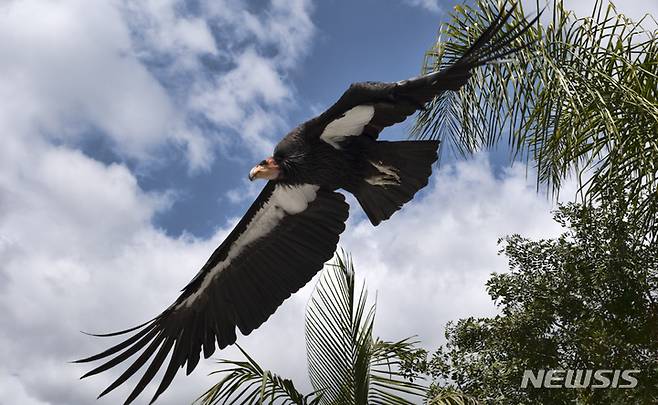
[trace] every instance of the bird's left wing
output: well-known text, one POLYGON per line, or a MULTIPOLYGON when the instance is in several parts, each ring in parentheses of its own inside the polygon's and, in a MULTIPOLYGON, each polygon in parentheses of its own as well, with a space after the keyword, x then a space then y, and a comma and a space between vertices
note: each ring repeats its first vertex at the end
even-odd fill
POLYGON ((202 350, 205 358, 213 354, 216 344, 222 349, 236 341, 236 326, 245 336, 263 323, 285 299, 307 283, 333 254, 348 215, 348 208, 343 195, 309 184, 290 186, 269 182, 238 224, 171 306, 151 321, 132 329, 100 336, 113 336, 131 334, 126 339, 101 353, 78 361, 88 362, 106 359, 104 363, 87 373, 83 378, 109 369, 127 360, 143 350, 122 375, 99 396, 104 395, 123 383, 145 365, 146 370, 125 403, 130 403, 138 396, 163 365, 167 356, 171 355, 162 380, 152 400, 153 401, 168 387, 180 367, 187 366, 187 375, 196 367, 202 350))

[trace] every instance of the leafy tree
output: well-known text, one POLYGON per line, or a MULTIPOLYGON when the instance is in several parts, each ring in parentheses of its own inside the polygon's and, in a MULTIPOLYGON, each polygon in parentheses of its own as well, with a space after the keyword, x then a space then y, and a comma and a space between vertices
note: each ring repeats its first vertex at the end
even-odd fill
MULTIPOLYGON (((650 15, 638 23, 617 12, 612 3, 598 0, 590 18, 579 18, 564 8, 561 0, 553 0, 552 5, 534 26, 508 46, 513 49, 525 43, 531 45, 517 54, 512 62, 492 64, 482 67, 458 93, 447 92, 435 99, 427 110, 419 115, 414 135, 421 138, 440 138, 457 153, 466 155, 482 149, 496 147, 506 138, 512 160, 519 159, 536 164, 539 183, 556 193, 563 180, 575 173, 580 183, 586 202, 600 201, 609 184, 620 182, 628 192, 630 204, 635 207, 629 218, 637 222, 650 234, 656 237, 655 226, 658 215, 658 46, 658 30, 650 31, 642 26, 656 22, 650 15)), ((442 27, 437 43, 426 55, 424 71, 434 71, 448 65, 460 55, 503 7, 509 8, 509 1, 475 0, 473 6, 456 6, 449 23, 442 27)), ((518 1, 507 29, 518 29, 525 20, 524 10, 518 1)))
POLYGON ((568 230, 558 238, 534 241, 517 235, 506 237, 501 251, 509 258, 511 272, 493 275, 487 284, 488 293, 500 308, 500 315, 490 318, 467 318, 448 325, 446 332, 447 344, 439 349, 429 362, 421 356, 406 366, 407 371, 432 373, 436 379, 435 388, 457 390, 491 404, 655 404, 658 397, 658 243, 646 240, 642 229, 628 220, 628 202, 625 195, 608 197, 608 203, 596 208, 573 204, 563 205, 555 212, 555 220, 568 230), (571 389, 521 388, 522 375, 525 369, 543 369, 637 369, 638 386, 632 389, 571 389))
MULTIPOLYGON (((224 377, 196 401, 204 405, 230 403, 258 404, 265 403, 314 405, 321 404, 359 405, 364 404, 411 404, 423 402, 426 394, 426 387, 414 381, 420 377, 418 373, 409 374, 401 370, 401 365, 411 363, 421 352, 416 347, 416 342, 409 339, 393 342, 373 338, 372 333, 375 315, 375 305, 367 306, 367 291, 363 287, 357 294, 352 260, 349 256, 343 253, 336 256, 335 262, 324 270, 315 288, 306 310, 306 341, 309 373, 314 392, 305 395, 298 391, 293 382, 265 370, 243 350, 245 361, 225 360, 218 361, 224 367, 217 372, 224 377)), ((431 404, 438 405, 466 404, 463 395, 456 393, 450 396, 439 397, 431 404)))

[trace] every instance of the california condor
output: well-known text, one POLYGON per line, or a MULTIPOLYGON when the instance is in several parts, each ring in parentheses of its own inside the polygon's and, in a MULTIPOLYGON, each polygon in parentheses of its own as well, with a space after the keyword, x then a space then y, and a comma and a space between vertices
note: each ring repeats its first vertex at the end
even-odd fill
POLYGON ((377 141, 378 135, 384 128, 403 121, 442 92, 458 90, 470 77, 474 68, 499 59, 521 48, 511 46, 535 21, 503 30, 512 12, 513 8, 498 15, 491 24, 453 64, 439 71, 419 77, 392 83, 368 82, 352 84, 336 103, 323 113, 295 128, 276 145, 273 154, 254 167, 249 174, 250 180, 265 179, 269 181, 244 216, 171 306, 152 320, 133 328, 114 333, 94 336, 109 337, 130 334, 122 341, 99 354, 77 361, 89 362, 110 358, 82 378, 110 369, 142 351, 126 370, 100 396, 112 391, 146 365, 146 370, 125 402, 129 404, 143 391, 170 355, 162 380, 151 401, 155 401, 170 384, 178 370, 185 366, 188 375, 197 366, 202 352, 205 359, 213 354, 217 346, 222 349, 236 342, 236 326, 245 336, 264 323, 287 298, 307 283, 333 255, 348 216, 348 206, 343 195, 335 190, 342 189, 354 195, 374 226, 389 218, 426 185, 437 157, 438 141, 377 141))

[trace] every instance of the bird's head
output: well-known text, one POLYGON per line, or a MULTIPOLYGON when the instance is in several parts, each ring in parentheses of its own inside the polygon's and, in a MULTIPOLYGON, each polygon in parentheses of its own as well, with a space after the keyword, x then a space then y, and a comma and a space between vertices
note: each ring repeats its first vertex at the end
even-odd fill
POLYGON ((269 157, 262 161, 251 169, 248 176, 251 181, 258 179, 275 180, 279 178, 281 174, 281 169, 277 160, 273 157, 269 157))

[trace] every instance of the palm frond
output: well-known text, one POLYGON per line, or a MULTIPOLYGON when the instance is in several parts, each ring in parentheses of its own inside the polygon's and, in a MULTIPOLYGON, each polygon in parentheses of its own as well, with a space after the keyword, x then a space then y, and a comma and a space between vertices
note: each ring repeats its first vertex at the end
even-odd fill
POLYGON ((417 342, 409 338, 394 342, 390 342, 377 339, 373 343, 370 367, 370 388, 368 404, 402 404, 417 403, 418 398, 424 397, 427 392, 427 386, 410 380, 407 375, 401 372, 401 366, 404 360, 417 350, 417 342), (411 403, 410 399, 417 399, 411 403))
POLYGON ((342 251, 322 273, 307 306, 305 328, 309 376, 315 391, 308 395, 301 394, 290 381, 265 370, 238 346, 246 361, 224 360, 219 361, 223 368, 213 373, 224 374, 223 378, 200 397, 196 402, 201 405, 210 405, 230 403, 261 404, 301 404, 305 405, 326 404, 336 405, 387 404, 411 405, 425 398, 428 387, 413 381, 403 371, 403 363, 418 356, 417 342, 408 338, 395 342, 383 341, 372 337, 375 309, 375 305, 367 306, 367 292, 364 286, 356 295, 353 264, 350 256, 342 251))
POLYGON ((301 394, 295 387, 292 381, 284 378, 265 370, 239 346, 238 347, 246 359, 245 361, 223 360, 217 361, 223 368, 211 374, 226 374, 222 379, 196 400, 194 404, 205 405, 228 404, 283 404, 314 405, 319 403, 320 395, 316 392, 306 395, 301 394))
MULTIPOLYGON (((477 70, 471 80, 459 92, 437 98, 426 111, 420 114, 413 135, 420 138, 440 138, 458 154, 469 154, 479 150, 496 146, 506 134, 512 158, 535 163, 537 170, 537 182, 556 195, 563 181, 575 172, 586 200, 601 199, 609 185, 619 183, 634 197, 632 203, 638 219, 650 230, 658 214, 658 32, 643 28, 643 21, 635 22, 617 12, 613 4, 598 0, 591 17, 579 18, 564 8, 561 0, 553 0, 552 17, 548 23, 539 22, 516 40, 510 47, 528 43, 534 44, 518 52, 511 62, 490 64, 477 70)), ((432 71, 444 68, 455 60, 499 12, 503 4, 495 0, 477 0, 473 6, 456 6, 450 22, 441 29, 438 43, 426 55, 424 71, 432 71)), ((527 21, 519 3, 506 29, 527 21)))
POLYGON ((449 389, 442 389, 437 393, 433 397, 428 399, 427 405, 478 405, 479 401, 475 398, 465 394, 449 389))
POLYGON ((364 287, 355 297, 355 278, 351 258, 347 256, 337 255, 334 263, 329 265, 323 272, 310 299, 306 312, 306 339, 309 374, 313 388, 323 392, 323 403, 359 404, 366 403, 369 379, 369 361, 371 354, 372 340, 371 336, 374 318, 374 307, 366 308, 367 293, 364 287))
POLYGON ((307 307, 306 316, 306 344, 310 379, 315 390, 322 392, 321 404, 412 404, 404 397, 425 395, 425 387, 405 380, 398 370, 400 356, 414 345, 407 340, 392 343, 372 339, 372 334, 375 312, 375 304, 367 308, 367 292, 364 287, 356 294, 354 271, 351 257, 343 252, 337 255, 334 263, 328 266, 322 274, 307 307))

